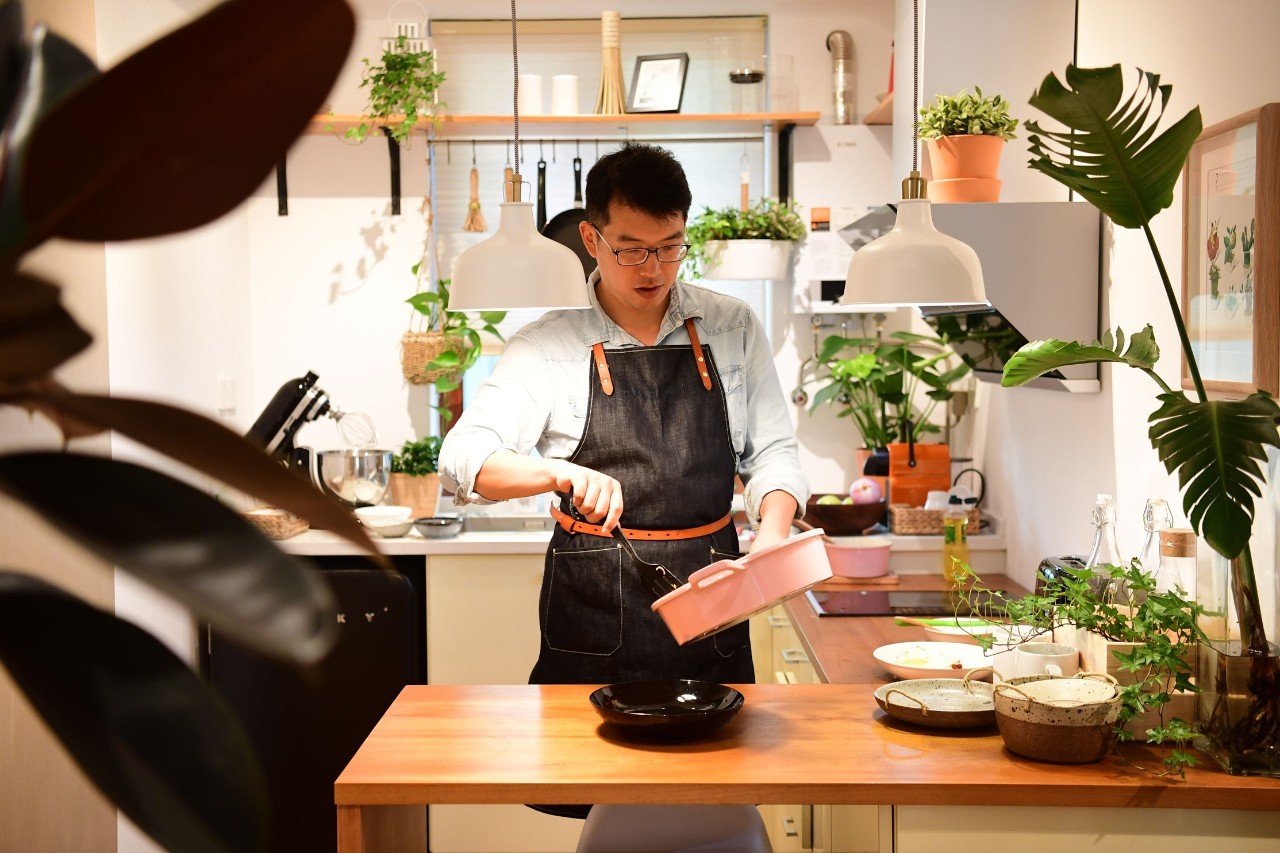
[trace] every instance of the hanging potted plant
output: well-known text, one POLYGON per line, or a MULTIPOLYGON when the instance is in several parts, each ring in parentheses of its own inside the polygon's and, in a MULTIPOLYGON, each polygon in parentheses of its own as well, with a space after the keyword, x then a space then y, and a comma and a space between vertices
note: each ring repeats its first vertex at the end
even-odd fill
POLYGON ((998 202, 1001 184, 997 174, 1004 143, 1015 138, 1018 120, 1008 114, 1008 104, 1001 96, 985 97, 977 86, 973 96, 964 90, 954 96, 938 95, 933 104, 920 109, 919 136, 926 143, 932 174, 927 190, 933 202, 998 202))
POLYGON ((1068 65, 1065 85, 1050 73, 1029 103, 1067 126, 1067 131, 1048 131, 1029 121, 1031 166, 1079 193, 1119 226, 1144 230, 1176 327, 1196 396, 1169 387, 1154 369, 1159 352, 1150 326, 1126 339, 1120 328, 1091 343, 1046 340, 1026 344, 1006 365, 1002 385, 1021 385, 1053 369, 1074 364, 1111 362, 1139 368, 1157 382, 1159 407, 1149 416, 1151 443, 1170 474, 1177 473, 1183 493, 1183 506, 1193 528, 1222 559, 1224 577, 1197 586, 1202 606, 1217 614, 1222 630, 1201 643, 1197 682, 1201 690, 1198 717, 1202 739, 1196 744, 1230 773, 1280 776, 1280 651, 1268 638, 1267 620, 1275 631, 1276 614, 1263 612, 1250 544, 1256 495, 1260 495, 1267 448, 1280 448, 1276 424, 1280 409, 1267 392, 1260 390, 1241 400, 1208 400, 1178 301, 1150 225, 1152 217, 1172 203, 1174 188, 1203 125, 1197 107, 1152 139, 1172 89, 1151 72, 1139 72, 1137 90, 1122 103, 1124 88, 1120 66, 1084 70, 1068 65), (1204 601, 1208 586, 1231 592, 1216 601, 1204 601), (1227 630, 1227 614, 1233 606, 1238 631, 1227 630))
MULTIPOLYGON (((417 385, 433 385, 439 395, 460 388, 462 376, 479 358, 482 347, 481 332, 491 334, 500 341, 505 340, 496 326, 506 317, 506 311, 485 311, 470 315, 464 312, 446 310, 449 298, 450 279, 439 279, 435 290, 422 290, 405 301, 415 309, 421 328, 412 328, 401 337, 401 359, 403 376, 409 383, 417 385)), ((453 416, 445 406, 435 406, 442 418, 448 420, 453 416)), ((419 279, 425 271, 421 262, 411 269, 419 279)))
POLYGON ((786 279, 789 275, 796 245, 806 234, 805 226, 793 203, 784 203, 769 199, 763 199, 744 209, 728 207, 717 210, 707 208, 685 226, 689 246, 687 270, 691 279, 702 277, 710 279, 786 279))

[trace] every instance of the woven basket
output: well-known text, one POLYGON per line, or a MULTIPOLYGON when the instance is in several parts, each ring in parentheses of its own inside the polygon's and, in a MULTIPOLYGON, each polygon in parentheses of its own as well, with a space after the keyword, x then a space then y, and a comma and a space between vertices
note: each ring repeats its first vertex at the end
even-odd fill
MULTIPOLYGON (((903 504, 889 506, 890 526, 892 533, 899 535, 941 535, 943 531, 943 522, 944 510, 928 510, 903 504)), ((968 531, 976 532, 980 522, 980 512, 976 507, 969 511, 968 531)))
POLYGON ((446 368, 427 369, 428 365, 443 352, 451 350, 456 351, 460 349, 457 341, 438 330, 428 331, 407 331, 401 338, 401 358, 403 374, 406 380, 412 384, 419 385, 430 384, 443 377, 452 373, 456 373, 456 369, 446 368))
POLYGON ((268 507, 241 512, 241 516, 256 527, 268 538, 274 540, 283 540, 299 534, 309 529, 309 524, 306 520, 281 509, 268 507))

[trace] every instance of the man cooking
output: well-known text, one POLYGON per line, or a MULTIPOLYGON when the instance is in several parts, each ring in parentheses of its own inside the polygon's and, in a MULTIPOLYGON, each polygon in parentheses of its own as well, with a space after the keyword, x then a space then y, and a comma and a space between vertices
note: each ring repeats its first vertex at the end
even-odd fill
POLYGON ((588 174, 582 240, 599 267, 589 277, 590 309, 551 311, 510 338, 494 371, 445 439, 438 461, 442 479, 458 503, 499 501, 553 491, 560 495, 540 593, 541 648, 530 683, 606 683, 657 678, 685 678, 734 683, 754 682, 747 623, 679 647, 656 612, 634 563, 610 533, 619 525, 643 560, 665 566, 683 583, 692 571, 740 552, 730 513, 735 473, 744 481, 746 510, 756 529, 753 551, 785 539, 809 494, 798 463, 797 445, 765 330, 745 302, 676 280, 687 249, 684 230, 692 198, 684 171, 668 150, 632 142, 597 162, 588 174))

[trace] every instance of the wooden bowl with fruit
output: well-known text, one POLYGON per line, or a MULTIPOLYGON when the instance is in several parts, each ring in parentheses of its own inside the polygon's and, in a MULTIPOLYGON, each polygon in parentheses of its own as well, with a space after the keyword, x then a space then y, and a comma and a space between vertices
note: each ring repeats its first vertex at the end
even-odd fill
POLYGON ((814 527, 823 529, 828 536, 860 536, 876 525, 884 522, 888 507, 879 484, 869 478, 860 478, 852 483, 848 495, 825 494, 811 496, 807 502, 804 520, 814 527))

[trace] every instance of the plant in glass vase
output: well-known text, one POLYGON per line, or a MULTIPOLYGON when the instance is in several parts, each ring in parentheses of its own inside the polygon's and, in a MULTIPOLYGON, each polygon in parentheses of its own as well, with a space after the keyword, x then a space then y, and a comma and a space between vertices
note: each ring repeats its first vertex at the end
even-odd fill
MULTIPOLYGON (((1202 126, 1198 107, 1155 136, 1172 90, 1155 73, 1138 72, 1135 90, 1125 99, 1122 70, 1118 66, 1090 69, 1067 66, 1064 85, 1054 74, 1047 76, 1029 103, 1066 126, 1066 131, 1050 131, 1030 120, 1031 167, 1068 186, 1108 216, 1115 225, 1144 231, 1173 318, 1195 393, 1194 399, 1168 385, 1154 369, 1159 353, 1151 326, 1127 338, 1119 328, 1090 343, 1044 340, 1025 345, 1005 366, 1003 385, 1021 385, 1053 369, 1072 364, 1112 362, 1141 369, 1157 384, 1159 407, 1150 415, 1150 441, 1168 472, 1177 474, 1183 494, 1183 508, 1193 528, 1229 565, 1231 599, 1239 629, 1238 639, 1211 636, 1200 651, 1213 665, 1201 668, 1201 747, 1230 773, 1280 776, 1280 656, 1267 638, 1250 544, 1256 496, 1261 496, 1267 449, 1280 447, 1276 424, 1280 409, 1268 393, 1260 390, 1240 400, 1209 400, 1178 301, 1150 225, 1152 218, 1172 203, 1175 185, 1202 126)), ((1225 621, 1227 601, 1220 608, 1225 621)))

